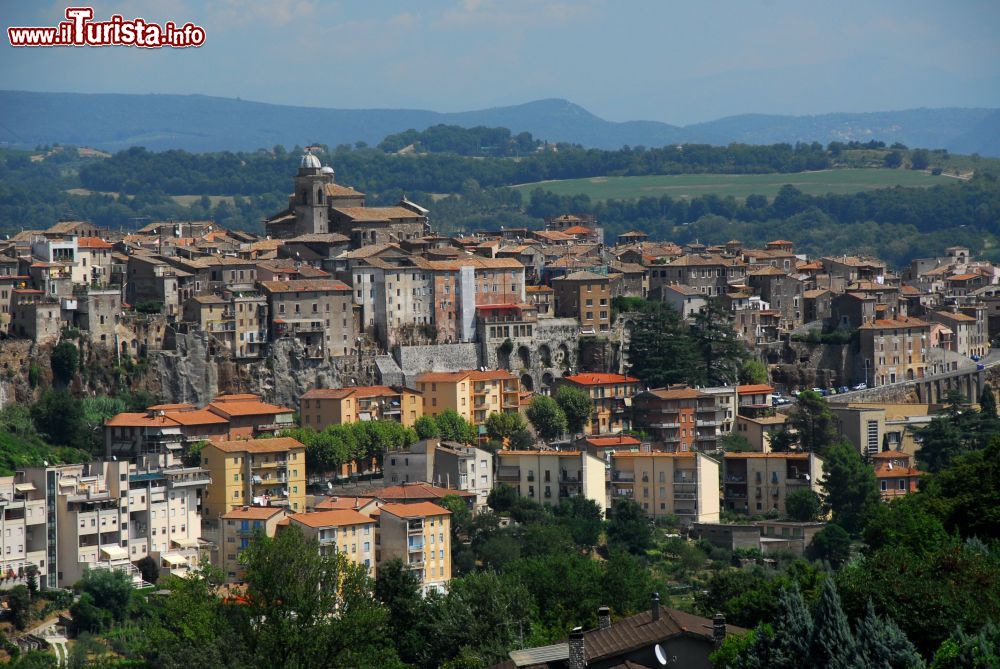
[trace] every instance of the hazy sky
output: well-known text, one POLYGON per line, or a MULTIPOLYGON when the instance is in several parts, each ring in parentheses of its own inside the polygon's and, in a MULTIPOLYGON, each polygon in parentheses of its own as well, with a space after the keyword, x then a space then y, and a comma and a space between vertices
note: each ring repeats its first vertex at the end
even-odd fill
MULTIPOLYGON (((746 112, 794 114, 953 106, 1000 106, 1000 0, 728 0, 408 0, 137 0, 95 3, 95 19, 105 19, 115 13, 159 23, 191 21, 207 29, 207 43, 199 49, 76 48, 12 49, 4 35, 0 55, 0 89, 48 91, 206 94, 285 104, 350 108, 387 107, 460 111, 554 97, 567 98, 610 120, 646 119, 685 124, 746 112)), ((3 25, 56 25, 70 2, 0 0, 3 25)))

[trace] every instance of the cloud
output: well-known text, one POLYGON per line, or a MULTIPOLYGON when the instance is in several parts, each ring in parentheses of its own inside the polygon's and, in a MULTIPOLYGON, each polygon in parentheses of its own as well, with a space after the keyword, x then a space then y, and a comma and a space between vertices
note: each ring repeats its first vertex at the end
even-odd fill
POLYGON ((313 0, 214 0, 208 4, 208 11, 214 23, 218 23, 220 28, 236 26, 241 27, 254 23, 276 26, 283 26, 292 22, 312 18, 316 13, 318 4, 313 0))

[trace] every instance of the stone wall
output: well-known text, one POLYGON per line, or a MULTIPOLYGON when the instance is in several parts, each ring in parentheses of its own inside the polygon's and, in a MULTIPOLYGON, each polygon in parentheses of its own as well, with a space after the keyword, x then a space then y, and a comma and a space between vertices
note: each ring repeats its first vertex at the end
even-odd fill
POLYGON ((426 346, 397 346, 393 351, 393 356, 402 371, 406 384, 412 387, 417 375, 430 371, 455 371, 463 369, 475 369, 481 366, 478 353, 478 345, 474 343, 459 343, 455 344, 442 344, 426 346))

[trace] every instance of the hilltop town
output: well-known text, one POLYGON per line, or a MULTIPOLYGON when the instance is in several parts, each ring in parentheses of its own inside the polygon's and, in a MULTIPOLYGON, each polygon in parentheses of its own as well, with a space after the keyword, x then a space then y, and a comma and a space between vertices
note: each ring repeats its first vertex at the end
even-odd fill
MULTIPOLYGON (((991 343, 1000 332, 1000 268, 957 246, 897 269, 874 257, 806 257, 785 239, 750 249, 736 239, 723 245, 677 244, 632 231, 606 240, 599 219, 571 212, 549 218, 546 227, 436 234, 433 212, 403 197, 394 206, 372 206, 307 149, 291 182, 287 208, 264 220, 264 235, 224 229, 211 221, 159 221, 123 234, 71 219, 0 241, 0 406, 40 403, 46 392, 88 397, 122 394, 150 401, 101 415, 82 457, 19 463, 0 477, 2 588, 70 589, 96 572, 119 574, 136 590, 217 569, 221 600, 251 606, 259 573, 256 542, 297 535, 371 579, 402 569, 424 597, 450 597, 453 578, 536 555, 529 547, 551 541, 538 527, 568 527, 567 551, 601 556, 584 562, 604 570, 663 547, 678 560, 695 549, 694 573, 718 550, 723 558, 769 565, 805 557, 837 566, 850 559, 836 533, 858 537, 884 502, 920 493, 921 477, 940 476, 961 455, 987 446, 995 421, 996 362, 991 343), (977 447, 934 452, 938 427, 977 447), (856 475, 862 492, 838 498, 837 483, 856 475), (129 374, 108 379, 111 367, 129 374)), ((743 634, 761 621, 723 610, 726 599, 688 598, 682 611, 651 595, 654 577, 645 572, 633 598, 583 614, 537 613, 535 637, 509 631, 476 661, 507 667, 649 666, 665 644, 688 666, 705 666, 730 634, 743 634)), ((685 593, 709 577, 659 571, 654 578, 685 593)), ((942 521, 951 532, 987 539, 949 516, 942 521)), ((16 642, 23 652, 45 644, 30 634, 16 642)))

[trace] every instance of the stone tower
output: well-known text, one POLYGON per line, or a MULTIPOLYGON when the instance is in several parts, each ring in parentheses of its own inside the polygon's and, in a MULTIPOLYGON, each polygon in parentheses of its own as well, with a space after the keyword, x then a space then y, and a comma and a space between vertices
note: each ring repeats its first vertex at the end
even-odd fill
POLYGON ((332 167, 323 167, 317 157, 308 150, 302 157, 298 171, 294 180, 295 190, 293 197, 296 220, 296 234, 329 233, 329 223, 327 197, 325 189, 327 184, 332 184, 334 180, 334 171, 332 167))

